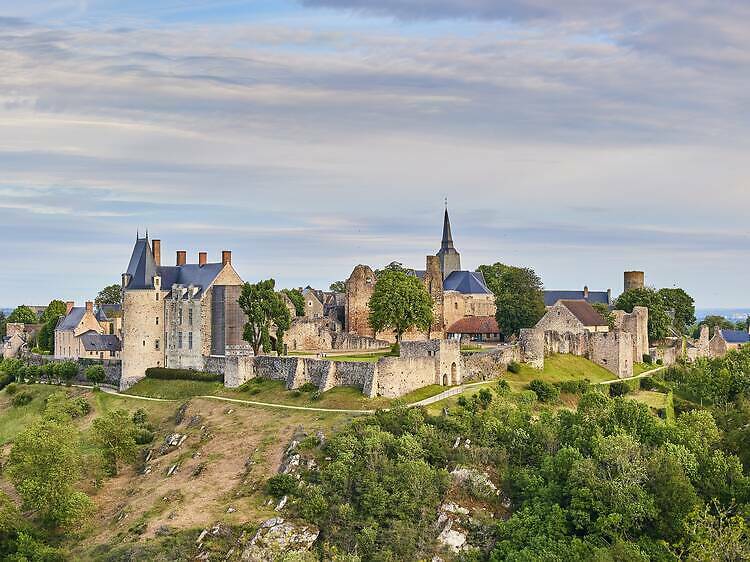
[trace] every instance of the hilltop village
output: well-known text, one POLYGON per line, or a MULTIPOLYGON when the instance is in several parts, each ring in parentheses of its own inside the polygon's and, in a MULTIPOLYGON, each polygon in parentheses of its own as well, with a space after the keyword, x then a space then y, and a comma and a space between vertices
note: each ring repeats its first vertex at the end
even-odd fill
MULTIPOLYGON (((356 265, 348 279, 335 290, 299 289, 304 306, 295 305, 286 292, 279 293, 292 318, 284 337, 284 350, 255 352, 244 336, 247 317, 239 303, 245 282, 232 265, 232 251, 222 251, 220 261, 209 261, 207 252, 197 252, 197 262, 189 262, 186 250, 177 251, 172 266, 162 257, 161 240, 138 236, 120 282, 121 304, 77 306, 68 301, 54 328, 54 353, 39 360, 100 361, 105 367, 108 381, 123 391, 145 377, 148 369, 159 368, 211 373, 222 377, 227 387, 237 387, 256 377, 283 380, 289 390, 312 384, 323 392, 339 386, 356 386, 367 396, 398 397, 428 385, 454 386, 466 381, 495 377, 512 363, 523 363, 542 370, 546 356, 568 353, 588 359, 622 379, 633 376, 635 366, 646 359, 668 365, 682 358, 718 357, 750 340, 748 332, 716 328, 712 337, 705 325, 695 340, 675 333, 657 342, 649 342, 649 309, 638 305, 629 312, 615 310, 612 290, 543 290, 545 313, 538 322, 506 338, 496 321, 496 298, 481 271, 462 270, 461 256, 454 243, 449 213, 446 207, 439 250, 425 258, 424 269, 404 269, 424 286, 432 303, 432 323, 425 331, 411 327, 402 334, 397 356, 382 356, 377 362, 336 361, 337 354, 375 352, 389 349, 397 338, 393 330, 375 331, 370 322, 370 303, 377 281, 377 271, 367 264, 356 265), (462 346, 475 345, 480 353, 462 354, 462 346)), ((28 342, 40 333, 41 323, 9 323, 3 343, 3 357, 31 356, 28 342)), ((642 271, 626 271, 623 291, 644 288, 646 278, 642 271)))

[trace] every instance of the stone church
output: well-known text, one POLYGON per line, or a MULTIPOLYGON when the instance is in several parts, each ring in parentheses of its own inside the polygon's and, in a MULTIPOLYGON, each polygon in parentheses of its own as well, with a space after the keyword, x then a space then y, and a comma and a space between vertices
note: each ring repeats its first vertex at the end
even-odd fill
MULTIPOLYGON (((495 319, 495 297, 486 285, 482 272, 462 270, 460 254, 454 245, 449 215, 447 207, 444 214, 442 239, 439 251, 434 255, 426 256, 425 270, 411 270, 410 273, 418 277, 424 284, 434 302, 433 311, 434 321, 428 333, 411 331, 404 334, 404 340, 417 340, 443 338, 448 334, 461 334, 451 329, 454 325, 467 318, 481 319, 480 325, 491 325, 489 333, 499 336, 495 319)), ((394 335, 386 333, 375 334, 369 324, 369 309, 368 304, 373 292, 375 283, 375 274, 372 268, 366 265, 357 265, 346 283, 345 329, 352 334, 388 341, 394 341, 394 335)))

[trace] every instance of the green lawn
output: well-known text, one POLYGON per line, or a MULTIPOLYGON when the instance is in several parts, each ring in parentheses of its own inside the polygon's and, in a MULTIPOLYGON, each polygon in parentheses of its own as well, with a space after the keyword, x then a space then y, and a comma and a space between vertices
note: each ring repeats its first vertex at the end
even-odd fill
POLYGON ((521 365, 521 371, 517 374, 508 372, 504 377, 511 383, 521 383, 526 384, 534 379, 540 379, 550 382, 559 382, 576 379, 588 379, 592 384, 616 379, 617 377, 602 367, 582 357, 566 354, 557 354, 545 358, 545 365, 543 370, 537 370, 525 364, 521 365))
POLYGON ((18 392, 26 391, 31 393, 34 397, 31 403, 24 406, 16 407, 11 405, 11 398, 4 389, 0 394, 0 446, 11 441, 27 426, 39 417, 45 406, 45 399, 51 394, 57 391, 66 391, 65 387, 61 387, 49 385, 22 385, 18 384, 18 392))
POLYGON ((653 370, 659 367, 656 365, 651 365, 644 363, 635 363, 633 369, 633 376, 637 376, 642 374, 645 372, 653 370))
POLYGON ((222 383, 214 382, 179 380, 164 380, 144 378, 123 393, 129 394, 174 400, 180 400, 195 396, 217 394, 224 388, 222 383))
POLYGON ((651 408, 656 409, 664 409, 667 401, 667 395, 659 392, 640 390, 640 391, 626 395, 629 398, 645 404, 651 408))

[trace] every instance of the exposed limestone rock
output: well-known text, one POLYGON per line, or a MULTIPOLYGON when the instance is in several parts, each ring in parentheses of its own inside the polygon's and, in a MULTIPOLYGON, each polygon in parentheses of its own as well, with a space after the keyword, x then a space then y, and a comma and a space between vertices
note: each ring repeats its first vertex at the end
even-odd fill
POLYGON ((313 526, 298 526, 286 521, 280 517, 275 517, 263 522, 258 530, 243 550, 240 560, 248 562, 271 562, 280 558, 283 554, 293 551, 308 551, 319 536, 319 530, 313 526))

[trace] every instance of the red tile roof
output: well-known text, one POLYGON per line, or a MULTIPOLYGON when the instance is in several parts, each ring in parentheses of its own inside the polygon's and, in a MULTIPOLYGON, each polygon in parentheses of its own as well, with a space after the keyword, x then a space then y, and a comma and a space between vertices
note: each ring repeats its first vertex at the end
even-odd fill
POLYGON ((446 329, 447 333, 458 334, 499 334, 500 332, 496 319, 492 316, 482 316, 480 317, 466 317, 454 322, 451 326, 446 329))

